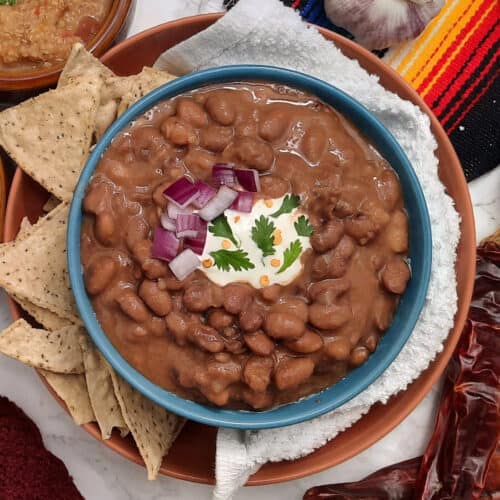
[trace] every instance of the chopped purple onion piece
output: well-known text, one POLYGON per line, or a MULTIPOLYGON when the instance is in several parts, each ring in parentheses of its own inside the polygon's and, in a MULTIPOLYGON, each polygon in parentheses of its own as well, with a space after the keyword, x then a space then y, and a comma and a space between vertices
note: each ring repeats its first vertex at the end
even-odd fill
POLYGON ((198 215, 194 214, 179 214, 175 221, 176 225, 176 236, 179 238, 183 237, 190 238, 196 238, 201 234, 206 233, 206 222, 201 219, 198 215))
POLYGON ((230 207, 239 194, 235 191, 225 186, 221 186, 217 193, 198 213, 201 218, 206 221, 210 221, 214 219, 218 216, 222 214, 226 209, 230 207))
POLYGON ((198 189, 195 186, 188 178, 182 177, 165 189, 163 193, 166 198, 176 204, 180 207, 183 208, 190 204, 192 201, 198 197, 199 193, 198 189))
POLYGON ((200 261, 196 255, 191 249, 187 248, 174 258, 169 264, 169 266, 172 272, 176 277, 180 281, 184 280, 185 278, 199 267, 200 261))
POLYGON ((250 213, 252 209, 254 201, 254 194, 250 192, 246 192, 240 191, 237 197, 230 207, 233 210, 239 211, 241 212, 250 213))
POLYGON ((195 187, 199 190, 199 194, 197 198, 192 202, 195 207, 199 209, 204 207, 215 195, 218 192, 215 188, 209 185, 202 181, 195 181, 195 187))
POLYGON ((226 186, 233 187, 237 186, 237 182, 234 171, 235 172, 230 164, 215 164, 212 168, 212 176, 214 183, 219 186, 226 186))
POLYGON ((173 233, 158 226, 154 231, 152 250, 152 257, 160 259, 169 262, 175 258, 180 248, 180 241, 173 233))
POLYGON ((168 217, 174 220, 181 214, 189 214, 193 213, 193 208, 192 208, 188 206, 182 208, 177 205, 178 204, 173 203, 169 203, 167 207, 167 211, 168 217))
POLYGON ((164 213, 161 214, 160 219, 161 226, 166 230, 175 232, 176 228, 175 220, 169 217, 168 214, 164 212, 164 213))
POLYGON ((260 183, 259 174, 257 170, 253 169, 235 169, 234 172, 239 183, 246 191, 255 192, 260 191, 260 183))

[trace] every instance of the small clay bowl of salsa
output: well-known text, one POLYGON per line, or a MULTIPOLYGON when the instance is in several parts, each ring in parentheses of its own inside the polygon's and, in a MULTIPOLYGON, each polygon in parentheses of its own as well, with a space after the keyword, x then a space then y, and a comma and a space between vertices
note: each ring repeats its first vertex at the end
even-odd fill
POLYGON ((431 268, 431 231, 425 200, 415 173, 400 146, 384 126, 356 101, 327 83, 293 71, 270 67, 230 66, 190 74, 161 87, 139 101, 112 125, 90 156, 75 191, 68 225, 68 257, 70 280, 82 319, 98 348, 121 375, 146 396, 175 413, 208 425, 255 429, 288 425, 311 419, 342 405, 372 383, 393 361, 409 337, 423 307, 431 268))
POLYGON ((119 37, 126 25, 134 0, 66 0, 62 2, 55 0, 16 0, 0 6, 0 45, 2 49, 0 56, 0 108, 15 104, 55 84, 74 43, 81 42, 96 56, 101 56, 119 37))

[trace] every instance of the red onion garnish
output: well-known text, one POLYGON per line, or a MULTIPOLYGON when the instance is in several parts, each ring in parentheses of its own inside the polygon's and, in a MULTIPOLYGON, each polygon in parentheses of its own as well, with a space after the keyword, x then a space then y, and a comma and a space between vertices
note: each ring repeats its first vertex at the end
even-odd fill
POLYGON ((170 269, 179 281, 181 281, 198 268, 200 261, 196 255, 191 249, 187 248, 174 258, 169 264, 170 269))
POLYGON ((175 220, 169 217, 167 212, 165 212, 161 214, 160 219, 161 226, 166 230, 171 231, 175 231, 176 227, 175 220))
POLYGON ((198 197, 199 191, 191 181, 185 177, 182 177, 165 189, 163 193, 166 198, 183 208, 190 204, 194 199, 198 197))
POLYGON ((198 215, 194 214, 179 214, 175 221, 176 227, 176 236, 179 238, 183 237, 190 238, 195 238, 204 233, 206 233, 206 222, 201 219, 198 215))
POLYGON ((253 169, 235 169, 234 173, 240 185, 246 190, 252 192, 256 192, 260 191, 260 185, 259 174, 257 170, 253 169))
POLYGON ((189 206, 184 207, 180 207, 174 203, 169 203, 167 207, 167 213, 169 218, 174 220, 181 214, 189 214, 193 213, 193 208, 189 206))
POLYGON ((180 248, 180 241, 173 233, 158 226, 154 231, 152 250, 152 257, 170 262, 175 258, 180 248))
POLYGON ((192 202, 195 207, 199 209, 204 207, 215 195, 218 192, 215 188, 201 181, 196 181, 194 186, 198 189, 199 193, 198 197, 192 202))
POLYGON ((227 208, 229 208, 234 201, 239 193, 225 186, 222 186, 217 193, 198 213, 201 218, 206 221, 210 221, 214 219, 218 216, 222 214, 227 208))
POLYGON ((212 177, 215 185, 221 186, 226 185, 224 186, 235 187, 237 184, 235 174, 231 164, 226 164, 222 163, 220 164, 215 164, 212 168, 212 177))
POLYGON ((237 197, 230 207, 232 209, 238 211, 247 213, 251 212, 253 206, 254 198, 254 194, 250 192, 239 191, 237 197))

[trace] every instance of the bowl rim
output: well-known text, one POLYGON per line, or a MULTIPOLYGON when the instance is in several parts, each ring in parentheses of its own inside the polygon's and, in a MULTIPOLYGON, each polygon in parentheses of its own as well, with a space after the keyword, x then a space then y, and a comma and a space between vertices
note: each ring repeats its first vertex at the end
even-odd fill
POLYGON ((67 237, 69 275, 78 310, 92 338, 103 355, 125 380, 147 397, 170 411, 187 418, 207 425, 245 429, 259 429, 285 426, 311 419, 337 408, 360 393, 376 380, 396 357, 411 334, 424 304, 430 276, 432 253, 432 241, 430 221, 425 199, 417 177, 407 157, 390 132, 370 112, 354 99, 330 84, 308 75, 283 68, 253 65, 237 65, 220 67, 192 73, 165 84, 144 97, 128 109, 108 130, 89 156, 76 187, 70 210, 67 237), (114 347, 98 323, 84 286, 80 256, 81 207, 87 185, 103 153, 116 135, 136 117, 152 107, 159 101, 208 84, 252 80, 282 83, 297 88, 302 88, 328 102, 351 120, 363 123, 369 131, 363 130, 372 140, 385 142, 388 151, 394 153, 394 158, 409 178, 408 187, 415 198, 415 216, 421 223, 421 239, 418 250, 422 261, 422 272, 415 278, 412 302, 403 324, 399 325, 399 334, 393 338, 391 344, 382 346, 384 340, 366 363, 352 371, 337 383, 320 392, 286 405, 260 412, 222 409, 211 407, 182 398, 157 386, 132 367, 114 347))
MULTIPOLYGON (((106 50, 125 24, 135 0, 112 0, 108 11, 99 30, 93 38, 85 44, 86 49, 97 56, 101 56, 106 50)), ((48 86, 55 83, 65 64, 65 60, 63 63, 46 68, 36 69, 32 71, 14 72, 4 72, 0 71, 0 91, 28 90, 48 86)))

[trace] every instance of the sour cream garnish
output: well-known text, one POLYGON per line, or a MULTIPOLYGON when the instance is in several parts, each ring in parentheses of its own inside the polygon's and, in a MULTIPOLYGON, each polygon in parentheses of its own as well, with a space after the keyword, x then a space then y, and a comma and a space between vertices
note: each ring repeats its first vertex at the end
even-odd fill
POLYGON ((270 215, 277 212, 282 205, 285 196, 280 198, 260 200, 254 203, 251 213, 244 213, 227 209, 224 214, 237 245, 227 237, 214 235, 210 229, 213 223, 210 222, 200 268, 210 280, 219 285, 223 286, 236 281, 247 282, 255 288, 260 288, 274 284, 285 285, 293 281, 302 271, 303 266, 301 257, 305 251, 311 248, 309 236, 298 234, 304 232, 299 229, 308 223, 307 216, 300 210, 300 206, 292 209, 290 213, 284 213, 275 218, 270 215), (229 254, 242 259, 247 269, 236 270, 231 265, 227 271, 217 265, 218 258, 222 258, 230 252, 238 252, 229 254), (256 241, 252 236, 260 224, 260 234, 271 234, 272 245, 268 239, 267 247, 272 254, 264 256, 256 241), (268 231, 262 231, 263 224, 268 231), (297 222, 303 223, 298 227, 297 222))

